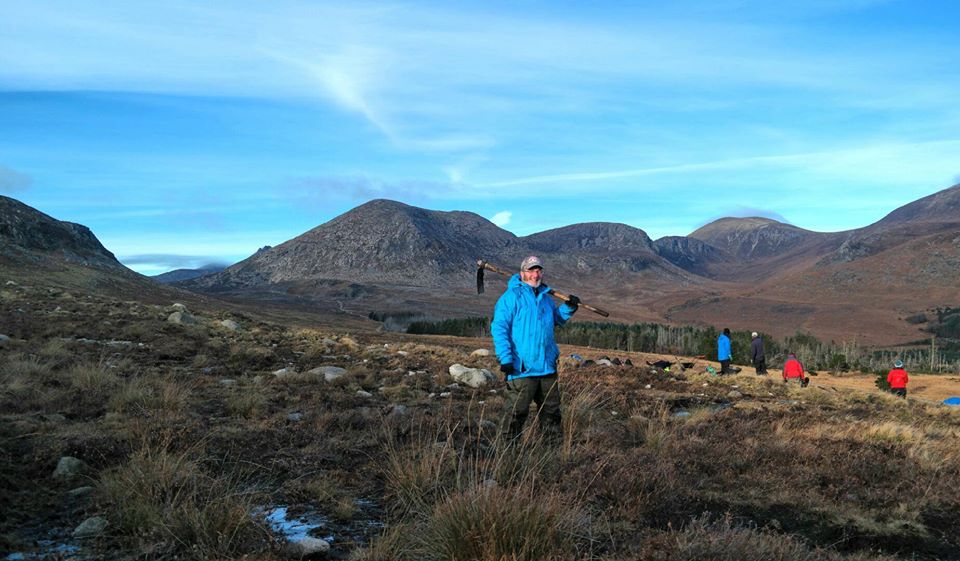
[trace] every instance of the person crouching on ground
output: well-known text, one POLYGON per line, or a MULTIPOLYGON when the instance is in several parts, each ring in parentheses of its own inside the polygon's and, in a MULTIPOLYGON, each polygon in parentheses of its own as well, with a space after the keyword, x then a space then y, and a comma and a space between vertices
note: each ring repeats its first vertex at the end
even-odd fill
POLYGON ((560 390, 557 381, 557 365, 559 350, 554 337, 554 327, 565 323, 577 310, 580 299, 573 295, 559 308, 549 294, 549 287, 543 283, 543 269, 541 260, 535 256, 529 256, 522 261, 519 274, 512 275, 507 288, 496 304, 491 329, 496 353, 507 384, 506 414, 509 418, 509 435, 514 438, 521 433, 532 402, 537 404, 537 414, 542 427, 556 436, 561 434, 560 390))
POLYGON ((805 376, 803 366, 794 353, 789 353, 783 368, 783 377, 784 383, 791 381, 796 381, 800 383, 801 387, 806 387, 810 380, 805 376))
POLYGON ((729 328, 724 328, 722 332, 718 337, 717 341, 718 355, 718 360, 720 363, 721 368, 719 373, 722 375, 733 373, 730 369, 730 364, 732 357, 730 334, 729 328))
POLYGON ((751 351, 751 360, 757 375, 766 375, 767 373, 765 362, 765 357, 763 340, 757 332, 752 332, 751 351))
POLYGON ((887 377, 887 381, 891 391, 893 393, 899 397, 905 398, 907 394, 908 375, 901 360, 896 360, 894 364, 894 368, 890 370, 887 377))

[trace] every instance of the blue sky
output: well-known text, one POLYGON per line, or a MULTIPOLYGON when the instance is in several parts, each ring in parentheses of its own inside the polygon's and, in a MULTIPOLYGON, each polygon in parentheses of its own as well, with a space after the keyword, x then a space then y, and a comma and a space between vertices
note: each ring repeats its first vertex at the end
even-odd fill
POLYGON ((614 221, 642 228, 651 236, 684 235, 717 217, 761 215, 822 232, 867 226, 897 207, 960 182, 960 4, 950 1, 813 0, 776 2, 747 0, 651 2, 444 2, 44 1, 4 0, 0 8, 0 194, 12 196, 56 218, 86 224, 127 266, 148 274, 215 261, 234 263, 264 245, 278 245, 372 198, 389 198, 435 210, 472 210, 520 236, 577 222, 614 221))

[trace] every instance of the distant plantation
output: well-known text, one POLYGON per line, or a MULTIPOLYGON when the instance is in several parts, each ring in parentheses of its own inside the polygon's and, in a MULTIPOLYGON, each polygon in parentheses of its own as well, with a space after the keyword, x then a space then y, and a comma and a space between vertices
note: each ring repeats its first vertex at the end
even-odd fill
MULTIPOLYGON (((831 371, 837 373, 853 371, 885 373, 897 358, 903 360, 909 370, 918 372, 947 373, 960 373, 960 348, 953 342, 932 340, 916 342, 910 349, 872 349, 853 343, 824 343, 811 335, 799 332, 780 341, 764 334, 765 350, 768 365, 776 368, 784 361, 788 352, 795 352, 807 369, 831 371)), ((713 361, 716 357, 716 340, 720 329, 698 326, 671 326, 654 323, 623 324, 608 322, 588 322, 576 321, 556 330, 557 343, 614 350, 684 356, 703 356, 713 361)), ((435 321, 412 322, 406 332, 413 334, 431 334, 470 337, 490 337, 490 319, 485 316, 435 321)), ((731 338, 734 364, 749 365, 750 332, 745 331, 732 331, 731 338)), ((946 316, 955 318, 960 326, 960 307, 946 316)))

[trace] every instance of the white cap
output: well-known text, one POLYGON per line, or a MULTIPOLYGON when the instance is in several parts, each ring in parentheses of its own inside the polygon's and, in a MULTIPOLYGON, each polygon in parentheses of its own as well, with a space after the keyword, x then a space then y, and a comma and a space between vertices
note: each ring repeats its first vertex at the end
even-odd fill
POLYGON ((758 333, 756 332, 752 332, 751 335, 752 338, 756 338, 758 337, 758 333))
POLYGON ((527 271, 537 267, 543 268, 542 263, 539 257, 532 255, 527 257, 522 261, 520 269, 522 271, 527 271))

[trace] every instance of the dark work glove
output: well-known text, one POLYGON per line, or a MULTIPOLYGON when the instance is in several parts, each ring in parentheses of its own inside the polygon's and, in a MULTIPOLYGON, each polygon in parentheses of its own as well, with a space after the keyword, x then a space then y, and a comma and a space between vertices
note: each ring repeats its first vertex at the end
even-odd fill
POLYGON ((513 375, 515 370, 512 363, 506 363, 500 365, 500 370, 504 375, 504 379, 507 380, 509 376, 513 375))
POLYGON ((575 311, 579 308, 580 300, 576 295, 569 295, 566 304, 570 307, 575 311))

